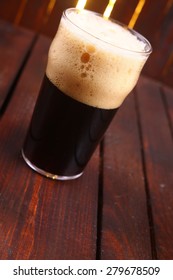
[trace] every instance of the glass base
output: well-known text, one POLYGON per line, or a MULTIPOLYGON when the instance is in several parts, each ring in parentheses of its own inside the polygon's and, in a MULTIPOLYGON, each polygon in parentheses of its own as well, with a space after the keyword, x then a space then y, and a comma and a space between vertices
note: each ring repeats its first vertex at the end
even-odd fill
POLYGON ((40 174, 48 178, 50 178, 54 180, 63 180, 61 181, 67 180, 71 180, 79 178, 83 173, 83 172, 79 174, 71 176, 63 176, 55 174, 52 174, 39 168, 32 163, 27 158, 24 153, 23 148, 22 151, 22 156, 25 161, 29 167, 30 167, 35 171, 40 174))

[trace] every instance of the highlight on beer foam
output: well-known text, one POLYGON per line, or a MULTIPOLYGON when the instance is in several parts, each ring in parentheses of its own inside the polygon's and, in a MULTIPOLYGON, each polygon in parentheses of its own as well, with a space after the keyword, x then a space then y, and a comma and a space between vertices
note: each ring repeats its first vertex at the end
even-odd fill
POLYGON ((79 101, 92 106, 107 109, 118 108, 122 103, 127 95, 129 94, 136 84, 141 71, 151 51, 151 46, 147 40, 134 32, 127 29, 113 21, 107 20, 95 13, 86 10, 80 11, 74 8, 65 11, 60 23, 59 28, 49 50, 48 63, 46 73, 50 81, 62 91, 69 96, 79 101))

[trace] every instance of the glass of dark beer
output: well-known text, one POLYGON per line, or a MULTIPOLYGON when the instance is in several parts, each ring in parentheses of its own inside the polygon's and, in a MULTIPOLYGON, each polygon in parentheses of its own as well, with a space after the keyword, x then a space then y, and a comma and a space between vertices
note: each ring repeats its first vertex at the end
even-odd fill
POLYGON ((106 20, 99 14, 86 10, 80 11, 75 8, 71 8, 64 11, 59 26, 57 33, 49 49, 48 59, 46 71, 35 108, 22 151, 23 158, 30 167, 41 174, 54 179, 64 180, 77 178, 82 174, 84 169, 114 116, 126 97, 132 90, 136 84, 142 69, 151 51, 151 45, 143 36, 121 24, 112 20, 106 20))

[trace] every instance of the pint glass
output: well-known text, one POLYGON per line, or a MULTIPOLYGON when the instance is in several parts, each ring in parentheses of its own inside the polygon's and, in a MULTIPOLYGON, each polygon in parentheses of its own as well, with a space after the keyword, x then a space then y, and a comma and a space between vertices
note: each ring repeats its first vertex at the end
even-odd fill
POLYGON ((151 45, 143 36, 121 24, 112 20, 106 20, 101 15, 86 10, 80 11, 75 8, 71 8, 64 11, 59 26, 57 33, 50 47, 48 55, 47 67, 38 98, 22 151, 23 157, 28 165, 37 172, 48 177, 61 180, 74 179, 78 177, 83 173, 84 169, 114 116, 126 97, 132 90, 136 84, 142 69, 151 51, 151 45))

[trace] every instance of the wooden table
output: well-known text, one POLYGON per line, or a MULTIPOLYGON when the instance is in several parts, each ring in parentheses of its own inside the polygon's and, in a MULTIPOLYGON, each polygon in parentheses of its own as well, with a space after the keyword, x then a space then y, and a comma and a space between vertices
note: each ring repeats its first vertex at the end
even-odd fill
POLYGON ((82 177, 73 181, 64 182, 54 181, 41 176, 30 169, 25 163, 21 155, 21 149, 43 76, 46 64, 48 48, 50 44, 49 39, 26 30, 12 26, 4 22, 0 22, 0 259, 7 259, 149 259, 173 259, 173 253, 173 94, 173 90, 157 82, 142 76, 133 94, 128 97, 114 119, 103 140, 90 161, 82 177))

